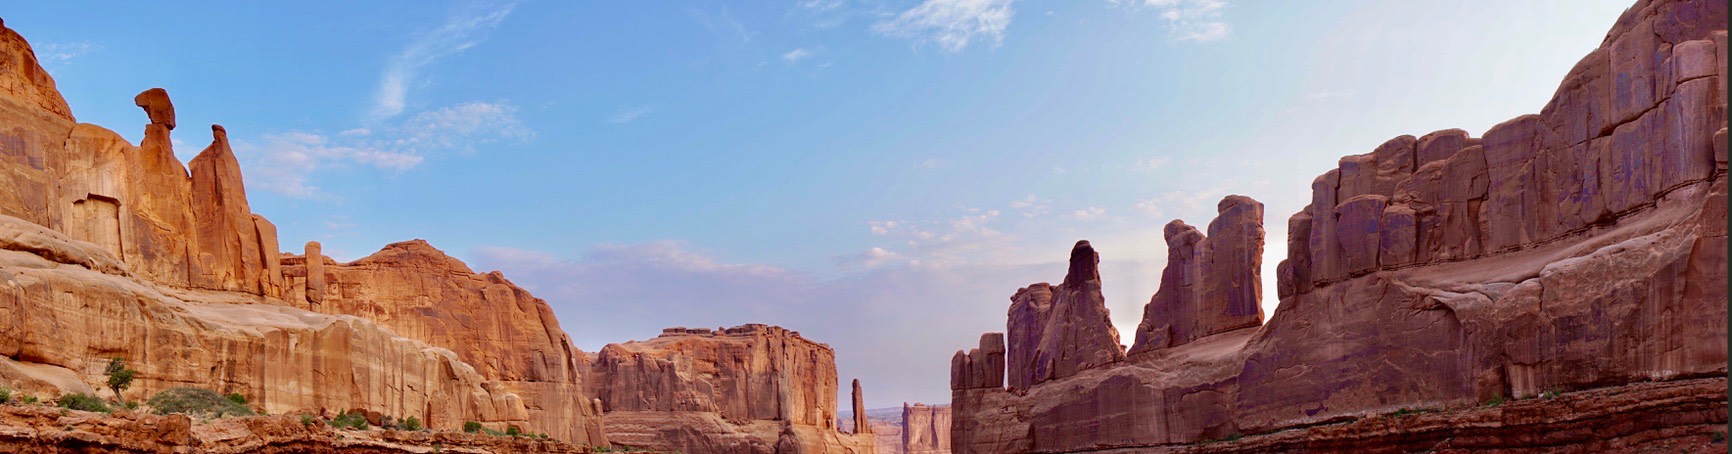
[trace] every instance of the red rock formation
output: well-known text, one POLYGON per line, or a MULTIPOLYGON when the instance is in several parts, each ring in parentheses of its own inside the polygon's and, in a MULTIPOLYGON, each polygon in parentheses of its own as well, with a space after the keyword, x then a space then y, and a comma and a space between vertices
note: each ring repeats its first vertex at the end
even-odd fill
MULTIPOLYGON (((1542 112, 1504 122, 1475 140, 1456 130, 1392 139, 1368 155, 1350 156, 1313 182, 1312 205, 1289 219, 1288 257, 1278 267, 1281 308, 1259 329, 1222 332, 1170 348, 1141 351, 1124 362, 1017 387, 1021 345, 1031 344, 1017 328, 1042 316, 1034 296, 1017 301, 1010 310, 1012 391, 953 383, 953 439, 956 452, 1094 452, 1378 449, 1382 446, 1449 450, 1551 448, 1586 451, 1627 449, 1651 441, 1701 441, 1711 426, 1726 422, 1723 377, 1727 371, 1726 188, 1724 149, 1726 92, 1724 61, 1726 4, 1685 0, 1641 0, 1621 17, 1601 45, 1573 69, 1542 112), (1555 403, 1541 399, 1494 411, 1466 411, 1397 425, 1347 422, 1409 408, 1457 408, 1508 399, 1528 399, 1560 393, 1588 397, 1555 403), (1677 415, 1644 403, 1649 398, 1677 404, 1677 415), (1252 442, 1197 444, 1242 435, 1252 442)), ((1196 254, 1177 253, 1169 269, 1193 267, 1196 254)), ((1174 242, 1193 249, 1198 239, 1179 228, 1174 242)))
POLYGON ((946 406, 930 406, 918 403, 911 405, 904 402, 902 416, 902 440, 900 452, 907 454, 949 454, 951 450, 950 430, 951 422, 950 408, 946 406))
MULTIPOLYGON (((140 374, 128 397, 137 400, 168 387, 190 385, 243 394, 269 412, 356 410, 397 417, 417 416, 433 428, 457 428, 470 419, 499 429, 511 423, 574 441, 602 443, 597 404, 582 395, 577 358, 544 305, 496 275, 457 274, 462 265, 405 270, 383 257, 362 264, 379 268, 357 272, 333 263, 338 285, 326 287, 323 259, 311 264, 313 278, 297 281, 299 292, 286 301, 275 226, 249 209, 241 172, 222 126, 213 126, 213 142, 186 167, 174 156, 170 134, 176 125, 174 107, 164 89, 145 90, 133 100, 149 117, 143 142, 136 147, 113 132, 93 125, 77 124, 26 42, 12 30, 0 28, 0 316, 0 384, 46 394, 92 390, 108 357, 125 357, 140 374), (306 304, 308 287, 330 302, 321 306, 306 304), (462 323, 440 317, 464 315, 462 323), (363 314, 370 319, 328 314, 363 314)), ((307 277, 306 265, 294 270, 307 277)))
MULTIPOLYGON (((581 352, 572 346, 547 303, 507 280, 499 271, 477 274, 465 264, 419 239, 390 244, 376 253, 349 263, 337 263, 322 255, 288 256, 281 261, 290 288, 285 300, 296 302, 294 306, 314 312, 363 316, 390 327, 393 332, 451 350, 499 389, 519 395, 529 412, 528 431, 547 433, 559 439, 605 445, 598 409, 582 390, 581 352)), ((320 244, 311 241, 307 246, 308 254, 319 254, 320 244)))
POLYGON ((607 345, 597 354, 584 383, 589 394, 599 399, 607 413, 606 431, 612 443, 631 447, 690 452, 871 452, 874 441, 870 434, 843 434, 836 424, 837 379, 832 348, 806 339, 794 332, 779 327, 751 324, 721 330, 670 328, 654 339, 607 345))
POLYGON ((980 350, 987 356, 979 356, 969 351, 965 369, 958 371, 958 363, 953 359, 953 389, 1002 387, 1003 368, 987 361, 1008 361, 1011 387, 1021 389, 1044 381, 1071 376, 1083 370, 1124 360, 1125 352, 1111 323, 1102 293, 1098 268, 1099 256, 1085 239, 1076 243, 1070 255, 1069 270, 1062 284, 1056 288, 1041 282, 1018 290, 1011 298, 1010 322, 1006 331, 1010 340, 1007 353, 1001 337, 990 346, 984 336, 980 350), (957 372, 967 372, 969 376, 980 375, 980 379, 962 380, 968 386, 958 387, 957 372))
POLYGON ((1264 233, 1262 226, 1263 204, 1244 196, 1229 196, 1218 204, 1218 216, 1209 226, 1210 235, 1206 238, 1194 228, 1175 219, 1164 228, 1169 249, 1167 266, 1162 275, 1160 288, 1144 309, 1144 318, 1138 328, 1132 354, 1185 344, 1200 338, 1228 331, 1261 325, 1263 317, 1261 306, 1261 258, 1264 233))
POLYGON ((863 391, 859 380, 855 378, 852 382, 852 409, 853 429, 852 433, 859 434, 869 434, 873 433, 872 427, 868 419, 863 398, 863 391))

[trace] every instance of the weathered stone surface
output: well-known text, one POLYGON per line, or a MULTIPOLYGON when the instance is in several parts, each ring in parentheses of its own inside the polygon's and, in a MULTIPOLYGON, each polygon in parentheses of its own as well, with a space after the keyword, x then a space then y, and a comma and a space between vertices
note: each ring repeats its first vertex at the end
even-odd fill
MULTIPOLYGON (((1101 290, 1101 283, 1098 269, 1099 257, 1087 240, 1076 242, 1070 255, 1069 268, 1062 285, 1054 288, 1043 282, 1020 289, 1012 298, 1011 316, 1016 322, 1007 326, 1007 335, 1011 342, 1007 351, 1012 387, 1022 384, 1033 385, 1047 380, 1071 376, 1080 371, 1124 360, 1125 351, 1111 322, 1101 290)), ((983 384, 965 388, 998 387, 1002 385, 983 384)))
POLYGON ((852 384, 852 403, 853 433, 858 434, 868 434, 872 433, 872 426, 867 415, 863 395, 863 391, 859 379, 853 379, 852 384))
POLYGON ((319 301, 295 306, 313 312, 354 315, 376 320, 395 332, 452 351, 490 381, 490 386, 519 395, 531 413, 526 430, 546 433, 563 440, 605 445, 598 413, 593 412, 584 393, 578 351, 561 328, 547 303, 510 282, 500 272, 476 273, 463 263, 419 239, 390 244, 374 254, 349 263, 337 263, 319 254, 318 242, 308 243, 308 256, 286 256, 281 263, 289 284, 286 301, 319 301), (324 280, 325 292, 317 291, 318 280, 324 280))
POLYGON ((1169 247, 1167 266, 1162 275, 1160 288, 1144 309, 1144 317, 1138 328, 1132 354, 1184 344, 1206 336, 1261 324, 1261 259, 1264 234, 1262 226, 1263 205, 1249 198, 1235 195, 1226 198, 1218 204, 1218 215, 1210 224, 1208 238, 1181 221, 1173 221, 1165 227, 1164 234, 1169 247))
POLYGON ((606 430, 610 443, 658 450, 696 452, 870 452, 874 443, 872 435, 840 433, 836 421, 837 378, 832 348, 806 339, 795 332, 778 327, 752 324, 715 331, 707 329, 670 328, 654 339, 607 345, 601 349, 584 381, 588 394, 600 399, 606 411, 606 430))
POLYGON ((910 454, 949 454, 951 450, 951 415, 949 406, 917 404, 910 405, 904 402, 902 414, 901 428, 902 438, 899 452, 910 454))
POLYGON ((218 125, 213 125, 213 142, 190 162, 192 190, 192 216, 195 222, 198 256, 193 262, 197 271, 193 279, 195 287, 217 290, 242 291, 267 295, 273 279, 266 274, 271 268, 265 265, 278 260, 278 256, 265 256, 266 247, 262 244, 258 228, 248 205, 239 164, 228 142, 226 130, 218 125))
MULTIPOLYGON (((434 428, 457 429, 467 420, 524 425, 528 415, 518 396, 486 386, 486 379, 449 351, 396 335, 369 319, 318 314, 274 304, 255 304, 259 297, 243 293, 172 289, 139 280, 118 270, 108 273, 87 268, 86 264, 119 262, 111 258, 83 261, 78 257, 107 255, 85 243, 22 220, 0 218, 1 237, 28 239, 29 248, 0 247, 0 331, 0 355, 19 365, 3 369, 0 382, 62 383, 54 376, 75 376, 83 383, 101 383, 106 358, 121 357, 140 373, 125 397, 137 401, 173 386, 199 386, 244 396, 268 412, 358 409, 401 417, 416 416, 434 428)), ((76 385, 53 390, 55 394, 89 388, 76 385)))
MULTIPOLYGON (((1124 362, 1008 389, 953 388, 955 452, 1076 452, 1495 449, 1628 450, 1651 440, 1700 442, 1711 426, 1725 422, 1726 326, 1726 175, 1722 161, 1725 124, 1724 70, 1707 68, 1708 41, 1723 53, 1724 2, 1641 0, 1620 19, 1601 47, 1576 65, 1544 110, 1494 126, 1479 143, 1459 132, 1438 132, 1414 142, 1411 161, 1403 157, 1406 140, 1393 140, 1369 155, 1351 156, 1314 182, 1312 204, 1289 220, 1290 249, 1280 271, 1281 304, 1267 324, 1132 356, 1124 362), (1462 411, 1395 423, 1375 422, 1404 408, 1459 408, 1504 399, 1523 399, 1522 407, 1462 411), (1592 397, 1558 403, 1532 398, 1558 394, 1592 397), (1413 161, 1411 176, 1377 170, 1399 168, 1413 161), (1671 401, 1675 415, 1643 400, 1671 401), (1245 442, 1198 443, 1243 435, 1245 442), (1383 193, 1385 174, 1400 177, 1383 193)), ((1034 305, 1015 301, 1009 327, 1013 384, 1021 344, 1017 329, 1034 305)), ((1168 269, 1196 256, 1172 252, 1168 269)))

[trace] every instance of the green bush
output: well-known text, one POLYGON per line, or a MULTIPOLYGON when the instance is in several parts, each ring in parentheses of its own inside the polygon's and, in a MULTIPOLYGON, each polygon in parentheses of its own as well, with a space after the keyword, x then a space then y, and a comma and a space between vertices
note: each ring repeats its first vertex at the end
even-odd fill
POLYGON ((72 393, 60 397, 57 401, 58 406, 66 409, 106 413, 110 411, 106 404, 99 398, 92 395, 81 393, 72 393))
POLYGON ((304 414, 300 416, 301 425, 309 427, 313 425, 317 419, 310 415, 304 414))
POLYGON ((414 416, 410 416, 399 422, 399 428, 410 431, 419 431, 423 429, 423 426, 420 420, 414 416))
POLYGON ((148 399, 147 403, 155 414, 180 413, 205 418, 217 418, 237 416, 251 416, 255 413, 247 407, 208 389, 182 386, 162 391, 148 399))
POLYGON ((474 421, 465 421, 463 425, 463 431, 467 433, 476 433, 483 429, 483 427, 481 423, 474 421))
POLYGON ((247 398, 243 395, 238 393, 231 393, 224 396, 229 401, 239 405, 245 406, 249 403, 247 398))
POLYGON ((137 371, 127 368, 123 359, 118 357, 111 359, 104 372, 108 377, 106 385, 114 392, 116 401, 125 402, 121 392, 129 388, 135 377, 137 371))
POLYGON ((361 411, 352 411, 352 412, 341 414, 329 422, 333 428, 343 429, 365 430, 370 426, 361 411))
POLYGON ((12 390, 4 387, 0 387, 0 404, 9 403, 12 401, 12 390))
POLYGON ((1496 407, 1506 402, 1505 398, 1501 395, 1495 395, 1490 399, 1482 403, 1483 406, 1488 407, 1496 407))
POLYGON ((508 425, 505 434, 509 436, 516 437, 523 435, 522 431, 518 426, 514 425, 508 425))
POLYGON ((28 404, 36 404, 39 402, 39 398, 37 396, 29 394, 25 394, 18 399, 21 403, 28 404))

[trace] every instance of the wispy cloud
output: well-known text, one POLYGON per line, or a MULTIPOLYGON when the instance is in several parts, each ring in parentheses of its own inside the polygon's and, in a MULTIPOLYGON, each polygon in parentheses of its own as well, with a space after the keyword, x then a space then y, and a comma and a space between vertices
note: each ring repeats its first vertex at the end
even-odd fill
POLYGON ((515 6, 514 2, 495 5, 477 5, 462 9, 449 16, 444 24, 421 37, 388 60, 375 96, 375 101, 370 118, 376 121, 390 118, 400 114, 405 110, 410 89, 415 85, 421 83, 419 73, 425 67, 441 59, 476 46, 486 39, 489 32, 495 28, 511 13, 515 6))
POLYGON ((1160 9, 1160 15, 1166 22, 1170 40, 1177 42, 1206 42, 1219 40, 1227 37, 1231 31, 1231 26, 1223 18, 1223 10, 1228 5, 1226 0, 1108 0, 1111 4, 1123 6, 1145 6, 1160 9))
POLYGON ((1135 165, 1135 169, 1146 171, 1152 171, 1159 170, 1167 166, 1171 159, 1164 157, 1139 159, 1135 165))
POLYGON ((416 114, 404 121, 375 128, 353 128, 331 135, 313 131, 294 131, 263 134, 257 140, 236 141, 234 145, 238 156, 247 162, 249 181, 265 189, 298 198, 323 198, 332 196, 313 184, 311 177, 319 171, 357 166, 392 172, 406 171, 422 164, 429 156, 450 152, 471 152, 476 146, 504 142, 525 142, 533 139, 536 134, 515 117, 516 109, 507 103, 471 102, 416 114))
POLYGON ((1107 210, 1102 207, 1091 207, 1093 206, 1077 210, 1072 213, 1071 217, 1081 220, 1091 220, 1100 219, 1106 216, 1107 210))
POLYGON ((687 10, 689 14, 702 25, 718 36, 729 39, 734 39, 745 44, 751 42, 755 33, 751 31, 740 21, 734 18, 728 9, 724 6, 719 12, 711 13, 696 9, 687 10))
POLYGON ((622 107, 616 110, 608 119, 608 123, 615 124, 624 124, 633 122, 656 111, 659 106, 651 105, 642 105, 634 107, 622 107))
POLYGON ((1049 212, 1049 202, 1032 194, 1028 194, 1024 199, 1017 200, 1010 203, 1010 208, 1017 211, 1024 218, 1033 218, 1043 216, 1049 212))
POLYGON ((47 69, 52 70, 67 65, 76 58, 101 49, 101 46, 91 42, 85 41, 74 43, 53 43, 41 45, 36 48, 36 54, 39 62, 47 69))
POLYGON ((1015 13, 1011 5, 1013 0, 927 0, 921 4, 899 14, 893 18, 876 23, 872 29, 884 35, 915 39, 920 42, 935 42, 946 51, 954 53, 962 51, 972 42, 989 39, 995 46, 1002 43, 1005 33, 1015 13))
POLYGON ((814 53, 803 48, 796 48, 785 53, 780 57, 784 60, 791 63, 796 62, 811 57, 814 53))

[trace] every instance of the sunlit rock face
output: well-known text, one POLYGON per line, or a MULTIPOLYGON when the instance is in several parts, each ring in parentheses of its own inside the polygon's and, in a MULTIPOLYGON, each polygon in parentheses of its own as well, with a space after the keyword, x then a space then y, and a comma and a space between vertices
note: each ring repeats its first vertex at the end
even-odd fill
POLYGON ((636 448, 688 452, 794 452, 871 453, 875 443, 872 433, 843 433, 836 422, 838 381, 834 351, 828 345, 808 340, 796 332, 774 326, 751 324, 723 329, 693 328, 668 328, 659 336, 648 340, 606 345, 595 355, 585 382, 587 393, 600 400, 605 411, 606 432, 612 443, 636 448))
POLYGON ((1262 251, 1261 219, 1229 214, 1229 199, 1206 235, 1180 222, 1168 225, 1169 262, 1128 357, 1113 361, 1047 363, 1072 351, 1046 344, 1048 327, 1062 292, 1044 284, 1018 290, 1007 315, 1008 385, 991 382, 986 346, 953 358, 953 447, 956 452, 1057 452, 1163 448, 1211 451, 1371 448, 1381 446, 1462 446, 1487 450, 1537 444, 1592 451, 1629 449, 1636 440, 1705 441, 1725 420, 1726 328, 1726 5, 1722 2, 1644 0, 1621 15, 1601 45, 1573 68, 1540 113, 1513 118, 1475 138, 1460 129, 1397 137, 1362 155, 1349 156, 1312 182, 1312 204, 1288 218, 1287 255, 1277 267, 1280 305, 1263 325, 1230 318, 1238 298, 1261 290, 1232 282, 1254 281, 1255 263, 1210 258, 1210 250, 1262 251), (1403 424, 1343 423, 1405 409, 1453 409, 1403 424), (1579 435, 1557 432, 1542 441, 1526 436, 1546 424, 1580 428, 1579 435), (1479 405, 1545 396, 1511 408, 1479 405), (1243 226, 1234 237, 1216 233, 1216 224, 1243 226), (1483 427, 1471 441, 1459 437, 1466 426, 1483 427), (1670 404, 1680 417, 1657 417, 1670 404), (1630 402, 1665 401, 1660 407, 1630 402))
POLYGON ((137 400, 173 386, 188 385, 241 394, 269 413, 363 411, 373 416, 416 417, 434 429, 459 429, 468 420, 502 430, 510 424, 584 445, 604 445, 597 402, 582 394, 582 353, 572 349, 545 304, 495 274, 477 274, 424 243, 400 243, 354 264, 327 263, 314 243, 307 250, 317 261, 280 253, 275 224, 250 210, 242 171, 223 127, 212 125, 209 145, 185 166, 174 155, 175 108, 167 90, 145 89, 132 100, 143 112, 145 139, 137 146, 101 126, 78 123, 25 40, 11 29, 0 29, 0 316, 0 384, 45 395, 94 391, 108 357, 124 357, 140 374, 126 397, 137 400))

